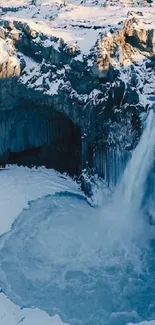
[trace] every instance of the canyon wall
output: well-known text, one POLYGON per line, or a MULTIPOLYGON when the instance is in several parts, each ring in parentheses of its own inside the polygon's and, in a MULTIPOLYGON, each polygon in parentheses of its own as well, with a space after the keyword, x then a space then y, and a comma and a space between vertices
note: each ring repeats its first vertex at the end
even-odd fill
MULTIPOLYGON (((122 8, 122 14, 114 9, 99 8, 100 13, 96 12, 97 20, 91 17, 89 10, 83 12, 82 20, 78 18, 78 6, 57 8, 54 23, 47 24, 47 17, 39 16, 44 7, 19 8, 12 18, 12 13, 2 13, 0 21, 0 121, 1 125, 0 146, 1 161, 5 163, 19 162, 23 164, 24 160, 30 149, 53 146, 57 142, 61 152, 63 147, 60 140, 64 139, 64 149, 69 145, 68 156, 76 157, 63 164, 64 156, 56 154, 55 163, 49 162, 47 151, 44 159, 39 158, 38 164, 43 164, 71 174, 78 174, 82 168, 94 168, 109 183, 116 184, 130 154, 141 134, 143 122, 146 113, 152 106, 154 101, 155 51, 155 29, 151 20, 154 14, 153 9, 148 9, 147 14, 143 9, 131 11, 122 8), (50 125, 61 134, 59 140, 50 135, 50 125), (15 155, 15 152, 24 154, 22 159, 15 155), (67 124, 67 131, 71 136, 71 141, 65 130, 67 124), (61 124, 56 123, 57 118, 61 120, 61 124), (30 12, 32 17, 25 18, 30 12), (73 33, 71 41, 68 37, 73 33), (61 167, 57 167, 59 159, 61 167), (65 27, 66 20, 69 26, 65 27), (47 120, 52 121, 46 125, 47 120), (65 15, 69 15, 65 21, 65 15), (49 131, 50 137, 46 136, 49 131), (73 16, 76 11, 76 18, 73 16)), ((32 165, 37 165, 36 159, 31 158, 32 165)))

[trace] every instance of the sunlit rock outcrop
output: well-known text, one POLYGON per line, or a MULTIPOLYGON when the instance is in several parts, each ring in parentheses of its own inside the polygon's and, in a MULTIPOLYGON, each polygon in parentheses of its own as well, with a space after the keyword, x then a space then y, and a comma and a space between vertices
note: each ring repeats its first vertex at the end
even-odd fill
MULTIPOLYGON (((153 19, 155 12, 153 8, 125 9, 113 6, 109 8, 95 6, 92 10, 92 3, 91 6, 67 4, 52 2, 53 6, 47 5, 43 0, 35 6, 27 6, 17 9, 13 14, 9 7, 7 13, 4 9, 0 21, 0 110, 14 110, 6 115, 9 121, 12 112, 20 112, 23 107, 41 107, 46 111, 62 113, 80 128, 83 160, 82 167, 96 167, 99 173, 109 182, 111 174, 115 184, 124 163, 118 161, 125 161, 130 153, 141 133, 141 113, 145 112, 152 105, 154 92, 154 74, 155 65, 154 61, 155 41, 153 19), (112 166, 112 172, 107 172, 108 166, 112 166)), ((28 150, 27 144, 25 141, 22 150, 28 150)), ((40 146, 38 137, 34 146, 40 146)), ((16 152, 22 148, 16 146, 16 152)), ((14 120, 15 125, 19 124, 14 120)), ((11 148, 6 146, 6 150, 11 148)), ((25 117, 20 115, 21 119, 25 117)))

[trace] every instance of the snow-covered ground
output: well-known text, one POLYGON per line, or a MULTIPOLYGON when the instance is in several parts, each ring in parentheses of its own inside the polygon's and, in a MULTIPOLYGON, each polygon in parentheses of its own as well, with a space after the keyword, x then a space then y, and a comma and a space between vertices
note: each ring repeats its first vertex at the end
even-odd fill
POLYGON ((0 219, 0 235, 10 230, 11 225, 23 209, 28 207, 28 201, 35 200, 49 194, 53 194, 57 192, 64 191, 69 191, 75 193, 79 193, 78 185, 70 178, 64 175, 60 175, 53 170, 48 170, 45 168, 34 169, 36 168, 31 169, 23 167, 13 167, 9 166, 5 169, 1 169, 0 172, 0 212, 1 210, 0 219))
MULTIPOLYGON (((67 6, 63 6, 64 1, 44 0, 37 0, 37 6, 30 6, 28 0, 0 0, 0 8, 24 7, 15 12, 10 10, 2 15, 2 19, 17 20, 21 20, 29 23, 30 27, 35 30, 53 36, 64 39, 66 43, 71 44, 75 43, 83 54, 87 55, 95 44, 99 33, 104 30, 108 31, 112 27, 117 29, 121 27, 123 23, 126 19, 129 8, 119 7, 115 7, 105 8, 101 6, 95 6, 91 0, 87 5, 81 5, 80 1, 67 1, 67 6)), ((0 170, 0 236, 9 231, 15 220, 22 211, 28 208, 28 202, 40 198, 49 194, 53 194, 57 192, 65 191, 73 193, 80 193, 78 186, 72 179, 63 175, 59 175, 54 171, 43 168, 31 170, 23 167, 10 167, 0 170)), ((0 296, 0 325, 15 325, 19 324, 28 325, 58 325, 63 324, 58 316, 51 317, 41 310, 28 308, 22 309, 10 301, 1 291, 0 296)), ((137 18, 142 21, 140 27, 145 24, 145 28, 155 28, 154 21, 155 8, 134 8, 134 11, 138 11, 143 14, 137 18)), ((1 38, 0 43, 0 60, 3 61, 7 54, 6 43, 1 38)), ((155 321, 143 321, 140 325, 155 325, 155 321)), ((31 70, 31 59, 26 68, 31 70)), ((38 70, 38 64, 34 69, 38 70)), ((31 72, 27 70, 28 74, 31 72)))
MULTIPOLYGON (((2 237, 2 245, 1 249, 3 249, 3 234, 9 231, 15 220, 22 211, 21 217, 28 216, 23 224, 34 229, 34 225, 29 222, 31 216, 27 214, 30 200, 36 200, 45 196, 59 192, 68 192, 82 195, 78 186, 71 178, 64 175, 60 175, 53 170, 47 170, 46 168, 30 169, 24 167, 8 166, 8 168, 0 170, 0 229, 0 233, 2 237), (22 213, 23 208, 25 212, 22 213)), ((89 247, 92 241, 92 249, 95 242, 98 246, 98 238, 102 238, 102 224, 97 236, 96 229, 99 231, 96 221, 96 215, 91 215, 91 209, 88 205, 88 212, 87 217, 90 218, 90 228, 87 236, 85 236, 88 222, 82 205, 76 206, 77 210, 80 215, 79 223, 76 218, 77 211, 75 214, 75 221, 70 209, 74 209, 75 202, 70 199, 69 206, 65 205, 69 211, 69 223, 70 227, 66 233, 67 238, 63 232, 65 228, 63 227, 68 227, 68 221, 66 225, 63 218, 66 208, 61 211, 59 216, 59 209, 54 218, 60 216, 62 223, 59 224, 60 228, 56 229, 60 232, 60 238, 63 234, 62 243, 63 247, 60 246, 62 241, 56 240, 57 234, 53 232, 54 238, 51 238, 51 246, 46 245, 48 255, 54 243, 54 252, 58 258, 57 262, 63 263, 67 257, 71 254, 70 262, 76 265, 76 246, 75 248, 75 256, 72 255, 72 251, 67 252, 67 241, 75 235, 75 227, 77 227, 77 236, 75 236, 75 245, 80 241, 81 249, 81 253, 88 254, 79 256, 78 267, 82 261, 81 266, 88 262, 92 264, 93 249, 92 252, 89 247), (81 238, 78 237, 79 230, 77 226, 82 226, 81 231, 81 238), (79 224, 84 216, 85 223, 79 224), (84 259, 86 255, 88 261, 84 259), (94 226, 92 228, 92 221, 94 226)), ((3 292, 0 292, 0 325, 16 325, 20 324, 27 325, 69 325, 67 322, 63 323, 57 314, 51 317, 43 311, 37 308, 21 308, 7 298, 3 292)), ((40 221, 36 219, 38 213, 34 218, 36 205, 34 201, 32 208, 32 217, 40 232, 45 230, 47 238, 47 243, 44 235, 42 244, 38 242, 37 245, 50 243, 49 239, 51 235, 51 227, 49 221, 47 224, 49 228, 49 235, 43 217, 41 229, 39 225, 40 221)), ((51 213, 52 201, 50 196, 45 198, 47 203, 46 208, 46 215, 49 220, 52 216, 51 213)), ((14 271, 14 275, 17 274, 14 268, 15 264, 16 252, 12 251, 13 255, 11 255, 12 265, 10 265, 10 272, 14 271)), ((23 255, 22 247, 26 241, 23 236, 23 230, 25 226, 21 230, 21 235, 23 239, 23 243, 17 254, 18 259, 18 253, 23 255)), ((26 275, 25 271, 27 267, 21 255, 21 267, 26 275), (25 269, 22 268, 25 264, 25 269)), ((155 325, 155 321, 148 322, 144 321, 138 325, 155 325)), ((43 278, 44 270, 39 269, 38 280, 43 278)), ((45 264, 47 279, 50 274, 48 271, 49 266, 45 264)), ((39 200, 40 204, 37 208, 44 206, 44 199, 39 200)), ((36 243, 32 248, 32 252, 36 252, 36 243)), ((43 254, 41 245, 40 255, 36 258, 40 258, 43 254)), ((29 276, 33 270, 30 268, 27 273, 29 278, 29 276)), ((15 234, 17 240, 14 246, 18 248, 18 239, 15 234)), ((78 289, 78 283, 75 282, 76 290, 78 289)), ((5 262, 1 260, 2 268, 5 262)), ((3 257, 9 259, 9 255, 3 257)), ((91 288, 89 294, 93 294, 91 288)), ((62 200, 62 207, 65 206, 62 200)), ((41 217, 42 210, 39 211, 41 217)), ((27 233, 31 232, 29 228, 27 233)), ((80 307, 83 308, 83 303, 80 307)), ((12 290, 10 285, 10 290, 12 290)), ((38 229, 37 234, 38 237, 38 229)), ((8 237, 9 240, 9 232, 8 237)))
MULTIPOLYGON (((126 20, 134 17, 138 19, 138 24, 135 22, 137 33, 141 33, 142 30, 151 35, 155 27, 154 18, 155 12, 155 8, 151 7, 129 7, 121 6, 121 1, 116 5, 108 7, 103 7, 103 1, 96 2, 88 1, 83 2, 74 0, 66 1, 65 6, 63 0, 37 0, 36 5, 32 5, 29 0, 14 1, 16 0, 4 1, 0 0, 0 7, 2 11, 0 22, 5 21, 9 21, 11 25, 21 21, 25 28, 29 26, 34 37, 34 45, 40 47, 45 48, 50 54, 50 48, 54 49, 59 61, 60 49, 62 42, 67 49, 74 52, 74 60, 81 61, 87 59, 88 70, 94 66, 94 55, 100 46, 101 55, 104 57, 104 41, 102 47, 100 40, 101 35, 108 35, 109 39, 113 37, 115 31, 122 29, 126 20), (45 34, 45 40, 41 40, 40 35, 45 34), (18 11, 13 11, 15 6, 18 11)), ((44 93, 49 96, 57 96, 60 90, 65 88, 67 83, 71 86, 66 77, 71 68, 68 64, 64 63, 62 69, 51 74, 50 68, 42 72, 42 65, 36 62, 30 57, 24 55, 16 49, 12 49, 9 38, 5 40, 0 37, 0 64, 9 61, 11 67, 19 66, 19 70, 18 77, 20 74, 20 57, 25 63, 25 67, 19 80, 20 82, 28 87, 44 93), (8 55, 8 51, 13 53, 8 55)), ((116 58, 111 58, 111 62, 114 67, 120 68, 121 78, 127 87, 128 81, 130 78, 130 69, 132 62, 136 63, 134 67, 136 72, 139 76, 136 87, 139 98, 139 102, 144 106, 152 104, 152 94, 154 97, 154 90, 155 86, 154 79, 154 70, 146 68, 145 62, 147 57, 150 58, 150 53, 145 53, 135 47, 131 54, 128 53, 123 59, 123 63, 116 58)), ((85 103, 91 99, 91 94, 80 94, 80 98, 85 103)), ((12 32, 16 34, 20 30, 14 26, 12 32)), ((79 95, 74 89, 74 95, 78 97, 79 95)))
POLYGON ((17 1, 13 0, 7 1, 0 0, 0 8, 15 6, 14 7, 26 5, 26 8, 24 7, 15 12, 9 11, 2 17, 11 21, 16 20, 20 20, 28 23, 31 28, 39 32, 43 32, 45 34, 63 39, 67 44, 76 44, 82 53, 83 54, 87 55, 92 47, 95 45, 99 32, 107 31, 112 28, 119 29, 127 18, 129 11, 138 12, 138 19, 141 21, 141 26, 149 29, 155 27, 154 20, 155 8, 143 7, 136 7, 132 8, 126 7, 120 7, 120 3, 118 1, 118 6, 113 6, 105 8, 101 6, 101 2, 99 5, 94 5, 86 1, 84 5, 77 1, 66 1, 66 5, 64 6, 64 1, 48 0, 38 0, 36 6, 30 5, 30 1, 26 0, 17 1), (143 15, 139 15, 140 11, 143 15))
POLYGON ((3 293, 0 293, 0 325, 15 325, 19 324, 26 325, 61 325, 63 324, 58 315, 51 317, 49 316, 44 312, 38 309, 22 309, 16 305, 11 302, 3 293))
MULTIPOLYGON (((53 194, 57 192, 64 191, 79 193, 78 185, 70 178, 64 175, 60 175, 53 170, 48 170, 44 168, 36 169, 30 169, 22 167, 8 166, 8 168, 0 170, 0 235, 1 235, 10 230, 12 224, 22 210, 28 207, 28 201, 37 199, 49 194, 53 194)), ((14 304, 2 293, 0 293, 0 325, 15 325, 19 324, 28 325, 61 325, 62 323, 59 317, 57 316, 51 318, 44 312, 37 309, 22 309, 14 304)))
MULTIPOLYGON (((74 0, 66 1, 65 6, 63 0, 37 0, 36 5, 32 5, 29 0, 14 0, 6 1, 0 0, 0 10, 3 10, 0 20, 9 21, 13 26, 13 22, 21 22, 30 27, 33 35, 34 32, 34 44, 47 48, 47 52, 51 47, 55 50, 59 59, 59 46, 63 43, 75 53, 74 60, 81 61, 87 58, 88 67, 93 67, 94 63, 94 56, 99 44, 101 35, 108 35, 109 39, 113 36, 113 32, 123 28, 125 20, 134 17, 138 19, 138 24, 135 22, 137 33, 141 33, 141 29, 151 34, 155 27, 154 18, 155 12, 155 8, 151 7, 129 7, 121 6, 121 2, 109 7, 103 7, 103 0, 96 3, 92 1, 87 1, 83 2, 74 0), (35 37, 36 33, 42 33, 46 36, 44 41, 41 41, 40 36, 35 37), (15 6, 17 11, 12 10, 15 6)), ((51 75, 51 70, 42 71, 42 66, 29 57, 27 57, 16 50, 12 50, 7 38, 7 41, 0 37, 0 63, 4 63, 4 61, 8 61, 8 47, 13 52, 9 57, 10 66, 20 66, 20 61, 19 57, 25 61, 25 68, 20 78, 20 82, 28 87, 45 93, 49 96, 53 96, 58 94, 60 89, 66 88, 66 76, 70 68, 69 64, 64 64, 62 69, 51 75)), ((141 105, 152 104, 152 98, 149 97, 154 95, 154 70, 146 68, 145 62, 147 55, 149 59, 150 53, 144 53, 134 48, 133 52, 123 58, 123 64, 115 59, 111 59, 112 65, 120 67, 121 78, 127 86, 130 75, 130 67, 132 62, 136 62, 135 67, 135 71, 140 76, 136 85, 141 105), (143 86, 143 92, 140 91, 143 86)), ((90 98, 91 94, 81 94, 80 96, 84 103, 90 98)), ((104 49, 101 45, 101 53, 104 58, 104 49)), ((17 30, 14 26, 13 32, 16 34, 17 30)))
POLYGON ((9 7, 7 6, 12 7, 16 7, 20 6, 29 5, 27 4, 31 1, 25 0, 11 0, 7 1, 3 0, 0 0, 0 6, 3 7, 9 7))
MULTIPOLYGON (((78 206, 76 197, 81 193, 77 184, 70 178, 64 175, 60 175, 53 170, 47 170, 46 168, 30 169, 24 167, 10 166, 0 170, 0 226, 1 242, 0 255, 5 241, 5 235, 8 243, 12 243, 11 234, 12 232, 14 240, 12 248, 8 246, 8 254, 1 254, 0 269, 3 275, 3 266, 5 271, 5 266, 11 257, 10 271, 7 272, 7 284, 10 283, 8 289, 12 296, 11 282, 8 282, 12 273, 15 283, 20 285, 21 275, 16 283, 16 278, 18 267, 16 257, 21 265, 21 271, 28 277, 36 279, 36 266, 39 272, 37 276, 38 281, 44 281, 44 270, 40 269, 39 264, 45 253, 45 264, 44 266, 46 271, 45 282, 46 289, 45 294, 46 306, 47 304, 51 307, 51 302, 46 297, 46 293, 48 282, 48 277, 54 277, 55 281, 59 280, 59 274, 55 273, 55 276, 49 271, 51 267, 47 258, 51 254, 52 259, 56 257, 53 267, 63 264, 76 270, 76 263, 82 271, 85 266, 100 262, 94 250, 100 245, 100 241, 108 239, 111 235, 106 232, 103 235, 104 227, 107 225, 101 222, 99 230, 96 218, 97 214, 92 213, 91 207, 87 207, 84 200, 78 206), (52 196, 46 196, 60 192, 69 192, 76 195, 73 199, 58 196, 56 200, 52 202, 52 196), (37 264, 31 262, 26 254, 25 248, 29 250, 27 244, 31 246, 32 250, 32 254, 37 264), (16 232, 17 226, 12 226, 20 213, 19 224, 21 223, 20 233, 16 232), (29 206, 29 201, 40 199, 37 204, 31 202, 31 215, 28 210, 29 206), (30 244, 34 237, 34 233, 31 234, 31 227, 36 233, 36 243, 30 244), (80 244, 81 253, 77 262, 77 256, 80 244), (42 215, 42 207, 44 207, 45 219, 42 215), (29 261, 31 265, 30 269, 27 269, 29 261), (22 238, 21 250, 19 244, 22 238), (69 226, 68 231, 63 231, 69 226), (71 249, 73 246, 74 256, 71 249), (13 230, 9 233, 11 226, 13 230), (66 260, 71 264, 67 265, 66 260), (62 218, 57 222, 57 218, 62 218), (53 226, 57 227, 52 230, 53 226), (71 211, 75 211, 74 215, 71 211), (38 241, 39 237, 42 241, 38 241)), ((21 308, 7 298, 3 292, 0 292, 0 325, 64 325, 56 311, 54 316, 50 317, 47 313, 37 308, 21 308)), ((80 294, 78 286, 78 281, 74 283, 74 278, 67 278, 72 289, 75 284, 78 295, 80 294)), ((155 321, 145 321, 138 324, 141 325, 155 325, 155 321)), ((62 307, 72 312, 72 305, 70 307, 63 302, 62 307)), ((94 295, 90 285, 89 290, 85 292, 84 286, 84 294, 94 295)), ((65 287, 61 286, 60 297, 64 291, 64 295, 66 295, 65 287)), ((35 296, 32 289, 32 300, 38 298, 37 300, 42 299, 35 296)), ((85 305, 81 302, 81 307, 85 314, 85 305)), ((113 232, 115 226, 107 217, 107 222, 114 226, 113 232)), ((116 262, 111 255, 110 263, 116 262)), ((21 298, 25 291, 24 286, 21 292, 21 298)), ((74 304, 74 310, 78 309, 78 305, 74 304)), ((135 312, 131 312, 131 317, 137 314, 135 312)), ((119 231, 120 220, 118 221, 118 235, 119 231)), ((71 294, 68 286, 68 291, 67 295, 71 294)), ((90 277, 90 284, 94 279, 90 277)), ((109 267, 109 261, 107 260, 107 267, 109 267)), ((128 261, 129 256, 124 256, 128 261)), ((43 295, 43 287, 40 294, 43 295)), ((104 264, 107 259, 103 259, 104 264)), ((138 268, 138 263, 134 265, 138 268)), ((66 296, 62 297, 62 302, 66 296)), ((55 304, 59 304, 59 299, 55 304)), ((3 278, 0 279, 3 284, 3 278)), ((24 299, 27 299, 27 293, 24 299)), ((115 312, 113 316, 115 321, 115 312)), ((137 254, 135 250, 133 254, 137 254)), ((58 298, 56 293, 56 299, 58 298)), ((16 297, 16 292, 14 298, 16 297)))
MULTIPOLYGON (((24 167, 8 166, 8 169, 0 169, 0 212, 0 233, 2 236, 5 232, 9 231, 13 223, 22 210, 28 208, 28 202, 31 200, 35 200, 47 195, 65 191, 77 194, 81 193, 78 186, 73 180, 64 175, 60 175, 53 170, 48 170, 44 168, 36 169, 29 169, 24 167)), ((0 325, 15 325, 19 324, 28 325, 64 325, 58 315, 52 317, 37 308, 21 308, 12 302, 1 291, 0 296, 0 325)), ((155 325, 155 320, 150 322, 143 322, 139 325, 155 325)))

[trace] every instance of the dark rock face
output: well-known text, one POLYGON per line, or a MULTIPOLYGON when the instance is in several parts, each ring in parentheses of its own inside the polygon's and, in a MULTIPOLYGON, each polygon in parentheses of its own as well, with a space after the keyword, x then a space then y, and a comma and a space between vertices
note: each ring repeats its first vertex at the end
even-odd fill
POLYGON ((0 79, 0 110, 8 110, 13 108, 17 106, 19 102, 18 99, 19 95, 19 90, 17 82, 17 77, 12 77, 8 78, 0 79))
POLYGON ((0 130, 1 160, 5 163, 18 163, 28 165, 43 165, 73 174, 77 174, 82 168, 95 167, 109 184, 112 175, 115 184, 120 174, 120 170, 127 160, 131 150, 135 145, 141 133, 141 127, 140 114, 146 111, 151 105, 147 98, 147 88, 150 96, 154 91, 149 89, 151 82, 154 78, 155 70, 154 55, 155 41, 154 30, 139 29, 138 18, 128 16, 128 20, 117 29, 100 33, 93 48, 87 56, 78 57, 80 53, 75 44, 69 45, 60 38, 43 34, 32 28, 25 22, 18 20, 8 20, 4 18, 0 21, 0 40, 7 45, 7 59, 0 63, 0 120, 2 132, 0 130), (47 133, 55 128, 59 134, 58 138, 54 136, 47 137, 47 133), (56 127, 59 115, 61 122, 56 127), (140 54, 140 63, 137 59, 140 54))
POLYGON ((79 174, 81 170, 81 137, 79 128, 75 126, 67 117, 60 113, 52 112, 47 108, 38 108, 31 107, 27 108, 19 108, 1 112, 0 121, 0 136, 1 140, 0 145, 0 161, 1 165, 10 164, 26 165, 30 167, 35 166, 41 166, 43 165, 49 168, 54 168, 61 172, 66 172, 71 175, 79 174))

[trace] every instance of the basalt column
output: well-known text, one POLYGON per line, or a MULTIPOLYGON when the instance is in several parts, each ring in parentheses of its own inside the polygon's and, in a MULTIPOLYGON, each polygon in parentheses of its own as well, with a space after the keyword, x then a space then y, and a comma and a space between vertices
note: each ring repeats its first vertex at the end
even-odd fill
POLYGON ((36 166, 41 166, 43 165, 49 168, 53 168, 61 172, 66 172, 71 175, 78 175, 81 171, 81 136, 79 127, 74 124, 71 120, 62 113, 51 111, 50 108, 42 107, 26 107, 0 112, 0 165, 13 164, 24 165, 29 167, 36 166))

